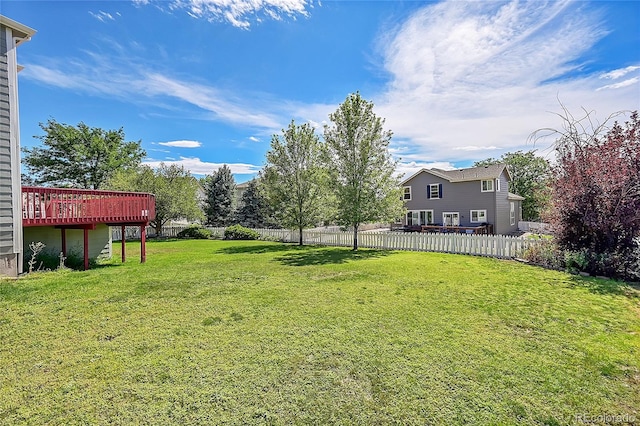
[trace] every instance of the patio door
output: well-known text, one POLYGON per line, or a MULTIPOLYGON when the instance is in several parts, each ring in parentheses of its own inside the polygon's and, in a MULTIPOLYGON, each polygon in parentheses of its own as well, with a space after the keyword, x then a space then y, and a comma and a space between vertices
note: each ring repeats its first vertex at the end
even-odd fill
POLYGON ((457 212, 444 212, 443 215, 443 224, 446 226, 459 226, 459 213, 457 212))

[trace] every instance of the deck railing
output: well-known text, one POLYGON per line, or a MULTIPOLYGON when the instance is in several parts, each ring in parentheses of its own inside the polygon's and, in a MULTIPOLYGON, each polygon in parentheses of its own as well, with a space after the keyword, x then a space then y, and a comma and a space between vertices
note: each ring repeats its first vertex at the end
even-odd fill
POLYGON ((144 224, 155 218, 155 198, 152 194, 144 193, 92 190, 53 188, 22 186, 22 202, 23 226, 68 225, 81 225, 102 223, 109 224, 144 224))

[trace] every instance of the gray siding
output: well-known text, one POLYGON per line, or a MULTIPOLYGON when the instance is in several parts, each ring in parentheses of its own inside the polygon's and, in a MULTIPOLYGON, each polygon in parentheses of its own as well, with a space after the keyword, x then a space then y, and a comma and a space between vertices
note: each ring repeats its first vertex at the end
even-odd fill
POLYGON ((514 201, 516 217, 515 225, 511 226, 510 223, 510 202, 508 199, 508 181, 504 171, 500 178, 501 191, 496 194, 497 218, 496 217, 495 233, 500 234, 509 234, 518 230, 517 225, 518 221, 520 201, 514 201))
POLYGON ((13 244, 13 221, 12 198, 11 157, 10 135, 9 131, 10 117, 8 73, 7 58, 7 51, 6 28, 0 25, 0 256, 5 255, 13 255, 14 251, 13 244))
MULTIPOLYGON (((411 200, 405 202, 405 207, 409 210, 434 210, 434 222, 439 224, 443 222, 442 212, 458 212, 461 226, 471 225, 470 210, 487 210, 487 222, 496 225, 496 192, 481 192, 481 180, 453 183, 426 172, 421 172, 403 186, 411 186, 411 200), (427 188, 429 184, 442 184, 442 199, 427 199, 427 188)), ((507 191, 502 189, 506 198, 507 191)))

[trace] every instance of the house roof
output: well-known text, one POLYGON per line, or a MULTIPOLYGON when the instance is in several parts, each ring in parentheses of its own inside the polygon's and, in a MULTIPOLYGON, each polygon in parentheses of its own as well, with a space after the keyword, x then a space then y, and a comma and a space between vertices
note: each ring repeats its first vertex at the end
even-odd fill
POLYGON ((0 24, 13 30, 13 36, 22 39, 16 42, 16 46, 17 45, 24 41, 28 41, 37 31, 9 18, 0 14, 0 24))
POLYGON ((402 182, 402 186, 421 173, 428 173, 446 180, 450 182, 459 182, 480 180, 489 179, 497 179, 505 170, 510 181, 511 178, 505 164, 494 164, 494 165, 475 167, 463 169, 447 170, 435 169, 423 169, 408 178, 402 182))
POLYGON ((516 194, 509 192, 508 195, 507 199, 513 201, 521 201, 525 200, 525 198, 516 194))

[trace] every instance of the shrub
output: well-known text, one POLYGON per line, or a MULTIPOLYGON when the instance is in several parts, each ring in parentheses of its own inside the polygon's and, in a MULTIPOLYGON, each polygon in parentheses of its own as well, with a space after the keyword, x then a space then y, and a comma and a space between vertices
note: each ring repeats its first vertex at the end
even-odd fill
POLYGON ((208 239, 212 237, 212 232, 200 225, 191 225, 178 233, 177 236, 179 238, 204 239, 208 239))
POLYGON ((550 240, 542 240, 540 243, 532 245, 524 251, 522 257, 532 263, 546 268, 555 269, 561 269, 564 267, 565 261, 563 254, 555 243, 550 240))
POLYGON ((240 225, 232 225, 234 226, 227 227, 224 232, 224 240, 255 240, 259 239, 260 235, 259 233, 251 229, 244 227, 240 225))

